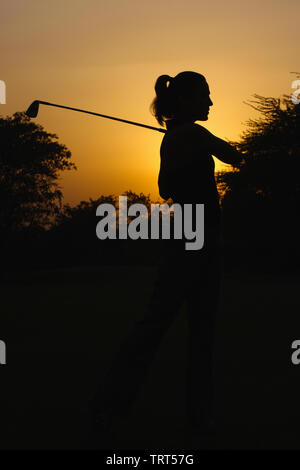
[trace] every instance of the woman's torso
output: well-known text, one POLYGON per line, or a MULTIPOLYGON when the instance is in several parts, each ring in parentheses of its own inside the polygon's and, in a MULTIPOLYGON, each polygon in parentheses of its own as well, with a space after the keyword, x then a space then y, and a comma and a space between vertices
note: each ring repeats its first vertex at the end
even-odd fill
POLYGON ((201 145, 201 133, 198 132, 200 126, 193 123, 184 123, 174 119, 167 122, 167 131, 162 141, 160 150, 161 162, 158 184, 161 197, 165 199, 171 198, 174 203, 187 204, 204 204, 204 224, 207 228, 218 229, 220 225, 220 215, 219 197, 216 185, 214 173, 215 167, 214 161, 208 149, 201 145))

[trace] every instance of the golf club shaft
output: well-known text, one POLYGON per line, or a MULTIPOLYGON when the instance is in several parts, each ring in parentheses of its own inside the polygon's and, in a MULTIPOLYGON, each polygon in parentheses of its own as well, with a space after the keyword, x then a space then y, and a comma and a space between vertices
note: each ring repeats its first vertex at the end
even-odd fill
POLYGON ((147 128, 158 131, 164 133, 167 131, 164 129, 159 128, 131 121, 114 117, 93 112, 80 109, 61 105, 43 101, 39 101, 40 104, 62 108, 71 110, 85 113, 110 119, 119 121, 138 126, 147 128))

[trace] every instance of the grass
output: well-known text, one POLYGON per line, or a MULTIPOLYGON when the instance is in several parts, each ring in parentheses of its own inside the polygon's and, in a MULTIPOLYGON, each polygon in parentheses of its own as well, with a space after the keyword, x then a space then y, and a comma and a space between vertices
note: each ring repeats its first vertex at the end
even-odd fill
MULTIPOLYGON (((88 444, 88 425, 87 402, 107 368, 122 338, 130 328, 137 316, 142 315, 155 278, 155 268, 134 266, 109 267, 100 268, 82 268, 62 271, 33 273, 9 278, 1 285, 1 310, 0 338, 7 343, 7 365, 0 366, 2 415, 0 447, 4 449, 85 449, 88 444)), ((299 448, 298 427, 300 412, 298 400, 300 390, 299 369, 291 363, 291 342, 300 338, 300 321, 299 276, 257 275, 240 272, 225 276, 222 306, 218 316, 216 357, 217 373, 217 413, 219 424, 217 447, 221 449, 242 449, 299 448)), ((188 448, 191 444, 182 433, 185 416, 185 360, 186 336, 185 307, 183 307, 161 344, 140 395, 129 418, 120 423, 113 448, 188 448)))

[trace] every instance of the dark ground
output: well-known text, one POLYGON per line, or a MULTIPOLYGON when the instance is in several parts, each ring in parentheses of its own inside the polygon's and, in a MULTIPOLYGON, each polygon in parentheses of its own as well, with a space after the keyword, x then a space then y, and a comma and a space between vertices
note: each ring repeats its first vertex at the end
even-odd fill
MULTIPOLYGON (((155 275, 155 268, 130 266, 71 270, 8 277, 1 285, 1 321, 0 338, 7 343, 7 364, 0 366, 1 392, 1 414, 0 449, 88 449, 88 424, 87 401, 106 369, 123 336, 138 315, 142 315, 155 275)), ((223 302, 218 321, 217 336, 217 412, 219 427, 216 447, 220 449, 277 449, 300 448, 300 368, 291 363, 291 342, 300 338, 300 308, 299 287, 300 275, 257 275, 239 272, 225 275, 223 302)), ((174 449, 197 448, 197 443, 190 441, 183 433, 185 418, 185 368, 186 326, 183 307, 163 342, 130 417, 120 422, 111 449, 174 449)))

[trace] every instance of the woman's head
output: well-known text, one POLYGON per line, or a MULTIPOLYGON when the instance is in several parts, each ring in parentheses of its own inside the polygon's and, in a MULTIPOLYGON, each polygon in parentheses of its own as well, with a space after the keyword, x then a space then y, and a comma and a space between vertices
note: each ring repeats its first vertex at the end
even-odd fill
POLYGON ((190 71, 185 71, 178 74, 174 77, 167 75, 162 75, 156 80, 155 87, 156 96, 151 104, 151 110, 160 125, 163 125, 166 120, 174 118, 179 118, 189 120, 208 120, 208 115, 209 107, 213 104, 209 96, 210 93, 208 85, 204 76, 198 73, 190 71))

